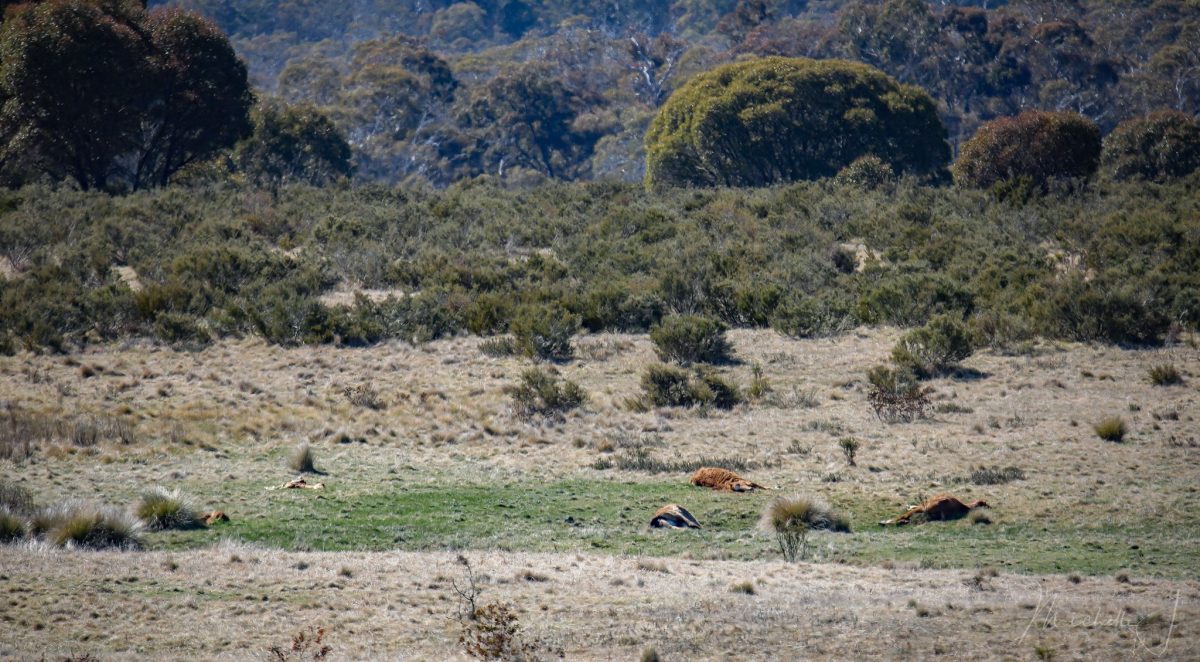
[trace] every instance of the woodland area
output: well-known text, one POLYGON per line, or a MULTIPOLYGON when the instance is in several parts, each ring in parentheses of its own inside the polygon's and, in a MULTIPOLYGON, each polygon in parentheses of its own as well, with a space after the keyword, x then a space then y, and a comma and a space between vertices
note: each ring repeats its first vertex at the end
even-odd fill
POLYGON ((1200 112, 1200 4, 1187 0, 1162 0, 1112 3, 1091 0, 961 1, 680 0, 655 2, 554 0, 375 2, 371 0, 295 2, 180 0, 175 3, 214 18, 248 63, 252 82, 262 94, 320 107, 346 133, 356 153, 357 178, 374 181, 426 181, 438 186, 483 173, 519 180, 542 178, 641 180, 645 168, 641 139, 658 107, 687 80, 720 64, 761 56, 843 58, 873 65, 902 83, 920 86, 934 98, 955 150, 985 121, 1033 109, 1079 112, 1109 131, 1122 121, 1161 109, 1200 112))

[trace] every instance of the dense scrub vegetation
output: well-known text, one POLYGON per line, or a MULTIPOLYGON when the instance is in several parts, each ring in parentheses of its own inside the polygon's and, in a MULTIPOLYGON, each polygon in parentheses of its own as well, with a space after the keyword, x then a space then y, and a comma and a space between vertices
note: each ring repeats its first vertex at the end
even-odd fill
POLYGON ((1119 122, 1165 108, 1195 115, 1200 108, 1200 6, 1189 0, 1075 1, 881 0, 677 0, 657 2, 554 0, 425 0, 421 2, 213 0, 153 0, 150 5, 182 6, 212 18, 231 38, 261 96, 313 104, 334 121, 355 150, 356 177, 365 181, 413 181, 441 186, 484 173, 522 184, 542 178, 642 180, 644 173, 643 134, 660 106, 679 88, 702 72, 750 56, 837 58, 873 65, 901 83, 928 90, 956 151, 986 121, 1032 109, 1080 112, 1108 134, 1119 122))
POLYGON ((418 341, 466 332, 488 335, 515 330, 525 352, 557 360, 570 357, 567 339, 577 329, 647 332, 668 314, 704 315, 731 326, 768 326, 796 336, 831 334, 860 323, 919 326, 938 313, 965 321, 976 345, 1011 348, 1034 336, 1129 343, 1158 343, 1173 324, 1194 329, 1200 319, 1200 189, 1194 175, 1173 184, 1098 182, 1084 189, 1053 190, 1044 197, 998 200, 993 192, 931 187, 902 179, 886 190, 869 190, 833 179, 760 189, 671 190, 655 195, 635 184, 550 184, 518 192, 481 179, 436 192, 374 187, 342 188, 283 187, 274 194, 246 188, 172 187, 114 197, 102 193, 29 187, 0 194, 0 252, 6 277, 0 281, 0 342, 6 350, 50 348, 141 334, 193 347, 226 335, 259 334, 274 343, 368 344, 391 338, 418 341), (392 289, 393 297, 341 305, 324 304, 318 297, 333 288, 392 289))

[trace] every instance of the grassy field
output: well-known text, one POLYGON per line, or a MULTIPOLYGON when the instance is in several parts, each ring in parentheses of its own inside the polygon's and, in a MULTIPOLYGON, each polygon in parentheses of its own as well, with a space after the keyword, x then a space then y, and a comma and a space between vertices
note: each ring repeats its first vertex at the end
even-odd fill
MULTIPOLYGON (((375 605, 362 616, 331 619, 349 658, 417 650, 416 657, 444 657, 455 652, 454 552, 496 565, 488 586, 529 612, 577 609, 552 623, 530 616, 533 631, 569 645, 570 658, 635 657, 645 645, 691 657, 714 657, 740 642, 762 646, 762 657, 846 654, 863 633, 901 626, 909 648, 870 648, 869 656, 922 658, 955 640, 948 625, 914 614, 913 600, 949 618, 958 611, 976 622, 960 637, 969 650, 1020 659, 1036 655, 1029 636, 1012 653, 991 633, 1021 630, 1040 608, 1039 586, 1050 581, 1080 613, 1107 603, 1099 585, 1144 597, 1139 618, 1178 612, 1188 616, 1152 638, 1176 641, 1165 657, 1196 651, 1200 523, 1197 417, 1200 352, 1187 343, 1156 351, 1045 343, 1017 356, 978 352, 958 375, 932 381, 935 416, 912 424, 887 424, 876 418, 865 401, 864 370, 886 359, 898 331, 866 328, 836 339, 793 341, 762 330, 730 333, 738 361, 721 371, 745 388, 759 365, 770 392, 731 411, 631 410, 626 406, 654 352, 645 336, 577 337, 578 359, 558 369, 589 392, 588 404, 559 421, 524 421, 513 415, 507 388, 528 364, 524 359, 484 357, 475 338, 462 338, 415 347, 399 343, 359 350, 312 347, 283 349, 252 340, 226 342, 197 353, 135 343, 73 355, 0 357, 0 395, 8 413, 77 425, 124 421, 130 438, 80 445, 70 435, 36 442, 31 459, 0 460, 6 481, 24 487, 43 505, 76 500, 126 507, 152 485, 179 489, 204 510, 223 509, 232 521, 200 530, 142 533, 144 552, 88 553, 9 545, 0 554, 0 590, 10 592, 0 658, 79 649, 128 657, 159 656, 164 641, 133 648, 112 620, 113 638, 82 638, 56 624, 57 604, 74 591, 105 590, 129 608, 190 599, 201 612, 173 611, 155 617, 155 628, 186 635, 185 651, 243 657, 262 643, 243 633, 197 636, 189 618, 253 621, 249 598, 267 597, 277 638, 311 622, 314 596, 353 601, 384 590, 346 577, 299 581, 297 564, 347 569, 353 578, 401 557, 419 568, 431 597, 405 625, 375 605), (857 624, 821 633, 824 648, 799 649, 747 622, 753 614, 707 607, 688 619, 699 628, 700 643, 650 636, 625 590, 649 575, 664 593, 651 600, 665 615, 699 604, 754 600, 728 591, 736 577, 770 585, 776 575, 801 585, 810 572, 844 602, 831 604, 829 618, 857 624), (851 533, 813 533, 806 564, 781 565, 774 539, 756 524, 765 505, 778 495, 804 494, 824 500, 850 519, 851 533), (989 502, 991 525, 954 522, 884 529, 877 522, 938 491, 989 502), (688 486, 686 464, 722 457, 773 491, 740 495, 709 492, 688 486), (525 569, 522 559, 536 559, 536 573, 578 564, 601 575, 582 598, 554 579, 558 593, 531 598, 510 576, 525 569), (287 459, 300 444, 310 444, 325 490, 268 490, 294 476, 287 459), (264 559, 235 589, 194 594, 209 567, 226 574, 232 556, 264 559), (665 503, 682 503, 705 525, 700 531, 653 531, 645 527, 651 513, 665 503), (1025 477, 989 486, 972 482, 971 473, 980 467, 1017 467, 1025 477), (1129 432, 1120 443, 1099 440, 1092 425, 1114 415, 1124 419, 1129 432), (873 613, 838 582, 895 595, 873 613), (1146 378, 1150 365, 1176 365, 1185 382, 1157 387, 1146 378), (619 468, 638 456, 681 466, 663 473, 619 468), (352 403, 345 389, 365 384, 379 395, 373 408, 352 403), (849 466, 837 442, 849 436, 860 441, 857 463, 849 466), (965 589, 982 567, 1000 591, 965 589), (579 631, 611 609, 616 613, 595 637, 579 631), (683 567, 694 569, 700 583, 665 583, 683 567), (157 588, 121 578, 156 575, 157 588), (384 643, 398 627, 409 647, 384 643), (630 563, 637 571, 609 577, 612 566, 630 563), (350 646, 352 628, 373 634, 350 646), (115 578, 108 585, 75 565, 115 578), (184 565, 188 578, 159 566, 184 565), (283 589, 298 581, 303 599, 283 589), (963 595, 980 604, 963 613, 963 595)), ((1068 657, 1151 656, 1140 638, 1078 626, 1050 647, 1068 657)), ((804 601, 792 595, 773 619, 805 613, 804 601)), ((132 631, 152 628, 138 617, 132 631)))

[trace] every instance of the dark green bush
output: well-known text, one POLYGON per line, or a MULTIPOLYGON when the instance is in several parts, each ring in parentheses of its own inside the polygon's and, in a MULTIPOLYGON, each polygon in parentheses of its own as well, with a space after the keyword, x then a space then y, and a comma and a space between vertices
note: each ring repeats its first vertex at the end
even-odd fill
POLYGON ((553 305, 526 305, 517 310, 509 327, 517 344, 526 355, 534 358, 551 361, 570 361, 574 355, 571 340, 579 328, 579 318, 561 306, 553 305))
POLYGON ((729 360, 731 347, 725 337, 726 327, 720 322, 706 317, 691 315, 669 315, 650 331, 650 337, 655 345, 656 353, 663 362, 673 362, 686 366, 696 363, 721 363, 729 360))
POLYGON ((186 314, 169 312, 160 312, 155 319, 154 328, 155 336, 169 343, 204 346, 210 343, 212 339, 208 331, 201 325, 197 319, 186 314))
POLYGON ((510 389, 513 400, 514 411, 520 418, 529 418, 535 416, 560 416, 564 413, 581 405, 586 401, 587 395, 576 382, 562 379, 555 368, 535 368, 526 369, 522 374, 519 383, 510 389))
POLYGON ((1150 367, 1147 371, 1148 378, 1151 384, 1158 386, 1169 386, 1182 384, 1184 381, 1182 376, 1176 367, 1172 364, 1158 364, 1150 367))
POLYGON ((1043 188, 1058 179, 1082 179, 1091 176, 1098 169, 1101 152, 1101 131, 1096 123, 1076 113, 1060 112, 1027 111, 1015 117, 1001 118, 985 123, 972 138, 962 145, 959 155, 953 166, 955 181, 965 187, 984 188, 1025 177, 1036 187, 1043 188))
POLYGON ((1115 179, 1122 180, 1139 178, 1157 182, 1163 182, 1190 174, 1200 168, 1200 119, 1183 112, 1169 110, 1152 113, 1148 116, 1129 120, 1118 125, 1104 140, 1102 159, 1104 167, 1115 179))
POLYGON ((644 396, 653 407, 687 407, 712 406, 722 409, 730 409, 743 400, 740 390, 710 366, 699 366, 693 371, 664 364, 650 365, 643 374, 641 381, 644 396))
POLYGON ((857 324, 857 319, 852 301, 846 300, 834 292, 819 297, 795 296, 785 300, 775 310, 770 322, 771 327, 780 333, 791 337, 804 338, 822 337, 836 335, 852 328, 857 324))
POLYGON ((925 326, 906 333, 892 350, 892 360, 897 366, 910 371, 919 376, 927 378, 936 376, 945 372, 973 353, 973 346, 967 329, 959 320, 947 315, 939 315, 930 320, 925 326))

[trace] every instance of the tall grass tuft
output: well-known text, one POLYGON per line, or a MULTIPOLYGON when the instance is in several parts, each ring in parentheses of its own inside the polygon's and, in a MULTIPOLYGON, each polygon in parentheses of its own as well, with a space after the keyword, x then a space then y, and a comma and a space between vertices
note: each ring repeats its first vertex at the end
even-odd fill
POLYGON ((315 466, 315 459, 314 454, 311 448, 308 444, 303 444, 295 450, 289 458, 288 463, 289 468, 298 473, 309 473, 314 474, 319 473, 315 466))
POLYGON ((1123 441, 1127 433, 1127 426, 1123 419, 1119 417, 1112 417, 1099 422, 1094 427, 1095 433, 1102 439, 1106 441, 1117 442, 1123 441))
POLYGON ((42 521, 46 529, 44 537, 48 543, 59 546, 88 549, 118 548, 123 549, 137 549, 141 546, 138 534, 140 530, 139 523, 121 510, 99 507, 88 504, 70 504, 51 508, 42 521))
POLYGON ((1157 386, 1166 386, 1179 385, 1184 382, 1182 375, 1173 364, 1152 365, 1147 372, 1147 376, 1150 383, 1157 386))
POLYGON ((15 513, 0 505, 0 544, 12 542, 19 540, 25 535, 25 522, 23 518, 15 513))
POLYGON ((159 487, 142 495, 134 505, 134 515, 152 530, 181 529, 202 528, 203 522, 190 502, 177 490, 169 490, 159 487))

